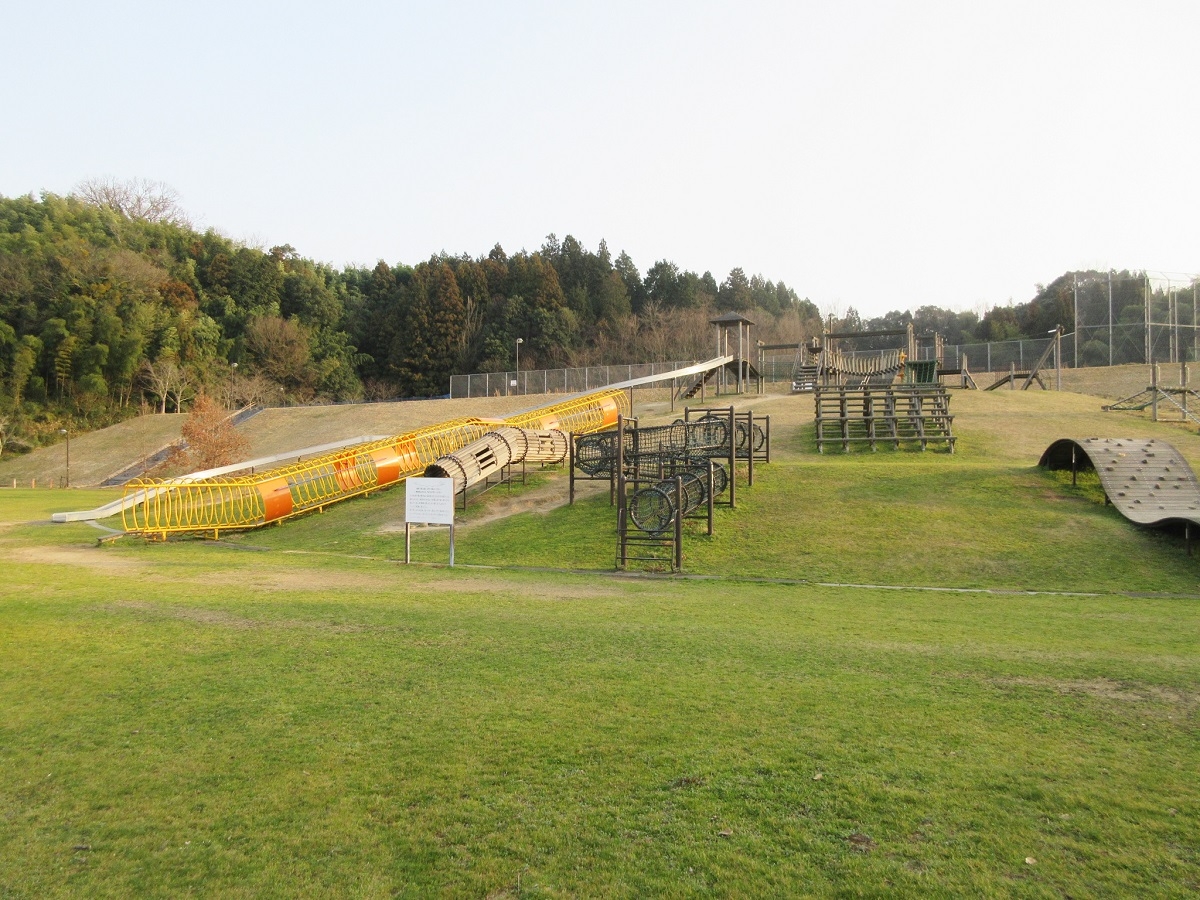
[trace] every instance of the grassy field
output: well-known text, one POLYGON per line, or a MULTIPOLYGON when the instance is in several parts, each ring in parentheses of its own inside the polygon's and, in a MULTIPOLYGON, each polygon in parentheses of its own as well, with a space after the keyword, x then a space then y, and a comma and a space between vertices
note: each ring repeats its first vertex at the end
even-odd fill
MULTIPOLYGON (((1200 887, 1200 566, 1176 536, 1130 527, 1088 482, 1077 487, 1035 469, 1036 457, 1055 436, 1158 434, 1196 462, 1195 434, 1098 410, 1094 397, 955 394, 959 453, 814 454, 806 398, 755 399, 755 409, 774 415, 775 455, 708 538, 689 525, 683 578, 618 575, 607 493, 565 507, 562 476, 540 472, 526 488, 485 494, 458 530, 457 567, 401 566, 403 494, 391 491, 229 541, 97 545, 94 528, 43 524, 65 492, 0 491, 0 896, 913 896, 1194 896, 1200 887)), ((446 533, 423 532, 413 544, 418 560, 444 560, 446 533)), ((71 491, 71 506, 88 508, 111 494, 71 491)))

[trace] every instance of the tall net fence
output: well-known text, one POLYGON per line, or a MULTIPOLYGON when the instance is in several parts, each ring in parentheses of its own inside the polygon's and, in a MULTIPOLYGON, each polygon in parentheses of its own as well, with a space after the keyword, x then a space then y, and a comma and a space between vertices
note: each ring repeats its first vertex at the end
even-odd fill
POLYGON ((513 371, 451 376, 450 393, 451 398, 486 397, 552 393, 575 394, 594 390, 623 381, 665 373, 695 364, 697 360, 597 366, 564 369, 513 371))
MULTIPOLYGON (((1189 362, 1200 360, 1200 327, 1186 321, 1180 323, 1123 324, 1082 326, 1076 331, 1062 336, 1062 366, 1072 368, 1133 364, 1189 362)), ((1053 341, 1053 337, 944 345, 941 364, 946 369, 968 368, 972 372, 1007 372, 1014 366, 1019 371, 1026 371, 1039 360, 1053 341)), ((764 360, 762 367, 765 381, 782 382, 792 379, 794 356, 775 355, 764 360)), ((931 345, 921 345, 917 350, 916 359, 933 359, 935 351, 931 345)), ((1053 365, 1052 355, 1045 364, 1053 365)))

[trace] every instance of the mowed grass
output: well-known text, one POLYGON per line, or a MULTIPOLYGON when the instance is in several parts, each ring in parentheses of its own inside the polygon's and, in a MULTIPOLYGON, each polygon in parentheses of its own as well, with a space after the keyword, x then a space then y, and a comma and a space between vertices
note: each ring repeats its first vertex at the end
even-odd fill
MULTIPOLYGON (((637 578, 611 573, 616 546, 606 494, 545 512, 493 518, 523 493, 497 489, 473 506, 457 536, 457 560, 501 568, 403 566, 402 493, 384 493, 227 542, 95 545, 99 533, 83 525, 31 525, 62 506, 63 492, 0 491, 0 533, 0 896, 935 896, 1193 896, 1200 887, 1200 611, 1195 564, 1177 537, 1135 529, 1100 503, 1096 487, 1045 475, 966 415, 959 454, 812 454, 802 419, 779 430, 776 458, 720 517, 711 540, 689 523, 684 570, 708 578, 637 578), (901 589, 825 586, 817 582, 900 585, 901 589)), ((446 534, 419 534, 413 552, 423 561, 444 561, 446 534)), ((547 473, 524 496, 566 490, 547 473)), ((81 509, 112 495, 71 493, 81 509)), ((1022 434, 1044 426, 1034 414, 1022 434)))
MULTIPOLYGON (((754 486, 747 486, 745 467, 740 468, 736 509, 717 507, 713 537, 707 535, 703 517, 685 523, 684 569, 687 573, 877 585, 1103 592, 1165 592, 1200 596, 1200 555, 1189 557, 1179 531, 1136 528, 1105 502, 1093 473, 1071 486, 1069 474, 1044 472, 1036 466, 1039 455, 1057 436, 1144 435, 1171 441, 1193 460, 1200 449, 1196 435, 1171 426, 1100 412, 1097 399, 1075 395, 1002 393, 953 395, 952 408, 968 407, 957 422, 960 441, 954 455, 939 449, 815 454, 815 426, 790 408, 811 398, 760 401, 757 408, 775 415, 773 462, 756 467, 754 486)), ((462 564, 612 570, 617 558, 616 520, 607 492, 536 514, 495 517, 491 511, 520 499, 522 489, 499 487, 472 499, 456 535, 456 561, 462 564)), ((243 544, 292 551, 359 554, 384 559, 403 558, 404 492, 397 490, 357 500, 294 523, 232 538, 243 544)), ((424 562, 446 562, 449 542, 446 528, 414 532, 413 559, 424 562)), ((569 486, 564 472, 530 473, 531 486, 565 504, 569 486)))

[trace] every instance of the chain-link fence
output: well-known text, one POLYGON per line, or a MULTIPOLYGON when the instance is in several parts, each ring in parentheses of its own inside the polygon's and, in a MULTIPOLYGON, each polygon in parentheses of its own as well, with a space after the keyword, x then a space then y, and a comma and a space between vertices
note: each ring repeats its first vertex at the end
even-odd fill
MULTIPOLYGON (((1186 362, 1200 360, 1200 315, 1193 316, 1192 302, 1187 297, 1170 307, 1165 301, 1151 304, 1151 314, 1166 321, 1106 322, 1090 325, 1081 323, 1077 331, 1062 336, 1062 366, 1069 368, 1133 364, 1186 362)), ((600 366, 565 369, 498 372, 451 376, 451 397, 457 398, 552 393, 581 393, 626 380, 665 372, 694 364, 695 360, 600 366)), ((948 369, 968 368, 972 372, 1028 371, 1044 354, 1054 337, 943 345, 942 366, 948 369)), ((778 351, 762 358, 759 365, 764 380, 771 383, 791 382, 797 361, 794 353, 778 351)), ((936 351, 932 341, 920 340, 915 358, 932 359, 936 351)), ((1133 310, 1133 315, 1145 315, 1145 307, 1133 310)), ((1052 356, 1046 359, 1046 367, 1053 365, 1052 356)))
POLYGON ((574 394, 599 389, 611 384, 668 372, 695 364, 698 360, 595 366, 565 369, 516 371, 450 376, 450 398, 513 396, 529 394, 558 393, 574 394))
MULTIPOLYGON (((1200 326, 1178 323, 1134 323, 1081 326, 1078 331, 1062 335, 1062 367, 1075 368, 1133 364, 1190 362, 1200 359, 1200 326)), ((966 368, 973 372, 1008 372, 1014 367, 1019 371, 1028 371, 1042 356, 1053 342, 1053 336, 1043 338, 944 345, 941 363, 946 370, 966 368)), ((767 382, 783 382, 791 379, 795 366, 795 354, 777 353, 762 360, 761 369, 767 382)), ((934 359, 935 348, 931 342, 921 342, 917 348, 916 359, 934 359)), ((849 351, 856 355, 865 355, 879 351, 849 351)), ((1054 362, 1052 354, 1043 365, 1050 367, 1054 362)))
MULTIPOLYGON (((1151 323, 1148 329, 1144 324, 1115 324, 1109 325, 1081 326, 1077 331, 1062 336, 1062 366, 1073 368, 1134 364, 1190 362, 1200 358, 1200 328, 1191 325, 1151 323)), ((1035 363, 1054 338, 1048 338, 944 346, 943 366, 947 368, 962 368, 962 357, 966 357, 971 371, 1003 372, 1014 365, 1020 370, 1035 363)), ((931 358, 933 347, 922 347, 918 357, 931 358)))
MULTIPOLYGON (((1054 342, 1052 337, 1046 338, 945 346, 941 366, 948 369, 962 369, 966 360, 966 367, 971 371, 1001 372, 1010 371, 1014 365, 1017 371, 1027 371, 1038 362, 1054 342)), ((1063 365, 1069 364, 1069 336, 1063 336, 1063 365)), ((927 348, 928 352, 917 353, 919 358, 933 358, 933 348, 927 348)), ((1047 359, 1046 366, 1054 365, 1052 356, 1047 359)))

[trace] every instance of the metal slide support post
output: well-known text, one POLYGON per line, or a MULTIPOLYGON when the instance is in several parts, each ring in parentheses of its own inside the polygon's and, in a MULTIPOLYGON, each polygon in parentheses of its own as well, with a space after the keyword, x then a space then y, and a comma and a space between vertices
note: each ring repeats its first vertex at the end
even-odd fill
POLYGON ((455 550, 455 527, 452 521, 449 527, 450 531, 449 536, 450 541, 449 546, 449 566, 454 568, 455 550))
POLYGON ((682 476, 675 476, 675 503, 674 540, 674 548, 673 571, 678 572, 682 570, 682 537, 683 499, 682 476))
POLYGON ((411 523, 407 521, 405 523, 405 564, 407 565, 411 563, 411 523))
POLYGON ((575 496, 575 457, 576 447, 575 443, 576 439, 574 432, 568 433, 568 455, 569 477, 569 505, 573 505, 575 496))
POLYGON ((765 418, 765 435, 766 449, 765 462, 770 465, 771 459, 771 433, 770 424, 771 418, 769 414, 765 418))

